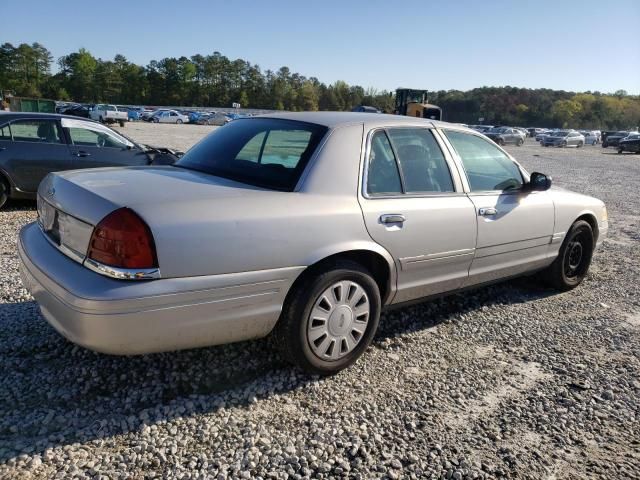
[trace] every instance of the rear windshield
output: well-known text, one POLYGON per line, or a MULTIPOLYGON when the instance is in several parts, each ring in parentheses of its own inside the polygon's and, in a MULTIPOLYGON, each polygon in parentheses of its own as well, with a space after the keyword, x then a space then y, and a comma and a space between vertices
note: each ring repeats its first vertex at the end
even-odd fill
POLYGON ((253 119, 238 119, 216 130, 187 152, 175 165, 181 167, 196 170, 248 184, 278 190, 293 191, 307 163, 328 129, 318 125, 279 119, 255 118, 253 119))

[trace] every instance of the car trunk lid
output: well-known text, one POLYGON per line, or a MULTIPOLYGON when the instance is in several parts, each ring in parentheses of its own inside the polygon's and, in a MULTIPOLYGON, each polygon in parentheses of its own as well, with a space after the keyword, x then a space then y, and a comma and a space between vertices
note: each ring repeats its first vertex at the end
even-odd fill
POLYGON ((81 263, 85 261, 93 230, 98 223, 111 213, 123 207, 130 208, 146 222, 152 230, 167 223, 167 216, 192 215, 194 211, 203 214, 218 208, 220 218, 232 206, 249 202, 256 196, 268 198, 282 193, 240 183, 191 170, 168 166, 144 166, 123 168, 102 168, 60 172, 48 175, 42 182, 38 190, 38 222, 48 240, 69 257, 81 263))

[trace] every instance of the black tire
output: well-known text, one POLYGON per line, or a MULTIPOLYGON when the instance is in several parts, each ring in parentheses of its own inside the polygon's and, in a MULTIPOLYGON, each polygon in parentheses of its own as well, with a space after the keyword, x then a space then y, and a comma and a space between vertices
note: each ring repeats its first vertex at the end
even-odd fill
POLYGON ((523 145, 524 141, 521 137, 517 142, 517 146, 520 147, 523 145))
POLYGON ((316 271, 307 273, 288 295, 279 320, 273 332, 273 338, 285 359, 309 373, 320 375, 332 375, 352 365, 368 347, 377 329, 380 317, 381 303, 379 288, 369 272, 358 263, 347 260, 337 260, 316 271), (337 282, 345 280, 357 283, 365 292, 369 302, 369 318, 364 332, 351 351, 338 360, 329 361, 321 358, 314 353, 307 335, 307 328, 312 320, 310 316, 314 306, 324 292, 337 282))
POLYGON ((622 148, 618 148, 618 149, 617 153, 620 154, 622 154, 623 153, 623 149, 622 148))
POLYGON ((562 142, 561 147, 567 147, 567 142, 566 140, 562 142))
POLYGON ((500 146, 504 146, 505 145, 505 141, 501 138, 498 138, 497 140, 497 144, 500 146))
POLYGON ((100 116, 99 119, 99 123, 100 123, 104 124, 104 120, 102 116, 100 116))
POLYGON ((153 123, 159 123, 159 119, 158 118, 154 118, 153 121, 153 123))
POLYGON ((602 143, 602 148, 606 148, 608 147, 608 143, 606 141, 602 143))
POLYGON ((580 142, 577 144, 577 148, 581 148, 583 146, 583 142, 580 142))
POLYGON ((8 182, 0 175, 0 209, 2 209, 8 200, 9 199, 10 189, 8 182))
POLYGON ((120 122, 119 120, 119 123, 120 127, 124 128, 125 126, 125 122, 121 120, 120 122))
POLYGON ((183 121, 180 119, 179 119, 175 122, 178 124, 183 124, 183 121))
POLYGON ((568 291, 578 286, 586 276, 592 259, 594 244, 594 239, 592 227, 589 223, 583 220, 578 220, 572 226, 564 240, 559 252, 558 256, 554 261, 543 273, 543 278, 551 285, 555 288, 562 291, 568 291))

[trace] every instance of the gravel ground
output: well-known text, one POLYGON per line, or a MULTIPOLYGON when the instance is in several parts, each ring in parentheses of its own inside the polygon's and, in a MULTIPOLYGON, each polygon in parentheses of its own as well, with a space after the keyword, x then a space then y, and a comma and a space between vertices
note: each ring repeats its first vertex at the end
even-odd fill
MULTIPOLYGON (((595 256, 591 272, 581 288, 562 295, 524 279, 384 313, 373 346, 355 366, 333 378, 309 378, 283 363, 265 340, 181 352, 126 358, 99 355, 70 344, 49 327, 19 280, 15 246, 17 229, 36 216, 31 203, 16 204, 0 214, 0 408, 0 478, 397 478, 638 478, 640 467, 640 224, 640 157, 589 146, 579 150, 543 148, 530 141, 524 147, 511 149, 527 168, 552 174, 557 184, 597 196, 609 204, 610 236, 595 256)), ((136 138, 183 148, 208 129, 189 126, 127 125, 126 132, 136 138)))

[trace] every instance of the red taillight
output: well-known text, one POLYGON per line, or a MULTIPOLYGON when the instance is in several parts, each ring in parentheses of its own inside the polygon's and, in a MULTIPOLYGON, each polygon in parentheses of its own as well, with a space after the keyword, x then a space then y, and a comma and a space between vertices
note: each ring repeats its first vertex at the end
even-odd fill
POLYGON ((158 264, 153 237, 149 228, 143 220, 133 211, 127 208, 120 208, 103 218, 93 231, 88 250, 88 258, 105 265, 122 268, 133 269, 142 269, 157 268, 158 264))

